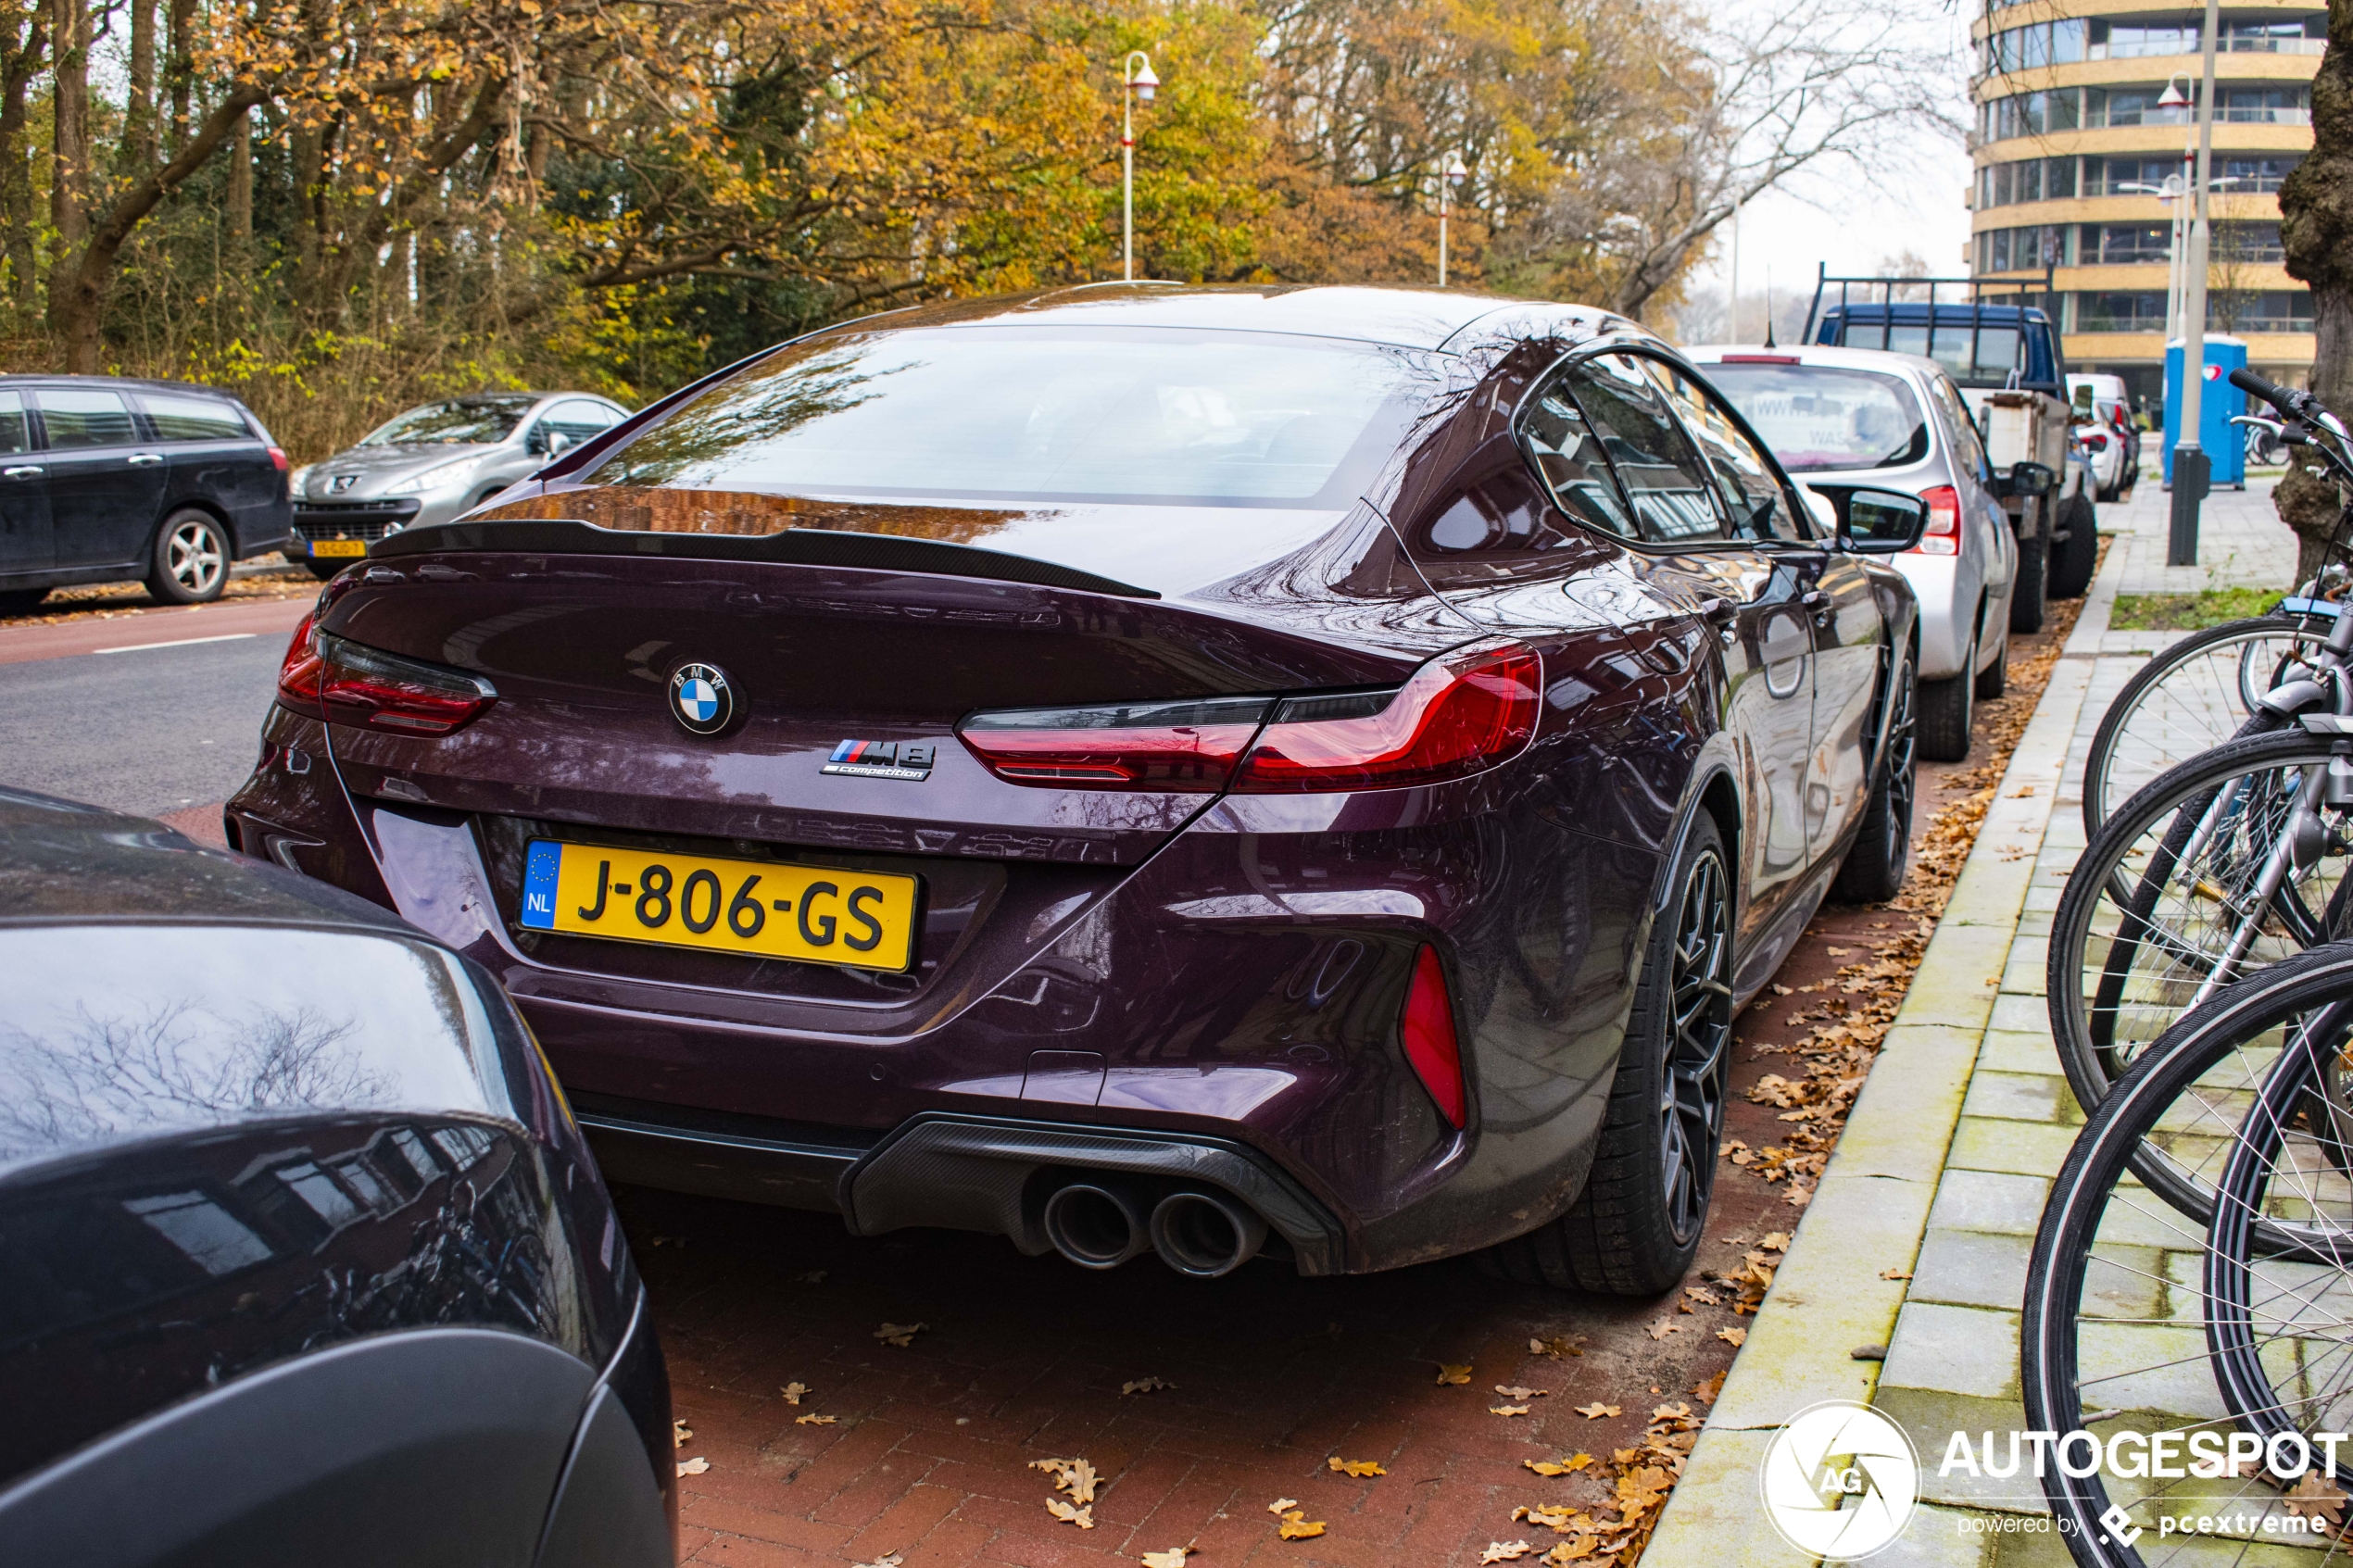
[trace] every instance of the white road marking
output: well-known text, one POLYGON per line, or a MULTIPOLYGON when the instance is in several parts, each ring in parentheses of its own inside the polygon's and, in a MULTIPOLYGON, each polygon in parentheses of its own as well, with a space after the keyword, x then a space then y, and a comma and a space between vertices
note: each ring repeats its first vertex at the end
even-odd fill
POLYGON ((156 648, 164 648, 254 638, 257 633, 239 633, 98 648, 93 651, 98 654, 113 654, 156 648))

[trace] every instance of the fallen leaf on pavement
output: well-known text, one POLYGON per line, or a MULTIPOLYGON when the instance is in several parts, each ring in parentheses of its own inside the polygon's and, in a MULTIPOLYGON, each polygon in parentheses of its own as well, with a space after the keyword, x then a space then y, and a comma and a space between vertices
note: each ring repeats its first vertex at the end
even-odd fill
POLYGON ((1717 1337, 1737 1348, 1743 1345, 1748 1331, 1742 1327, 1726 1327, 1717 1330, 1717 1337))
POLYGON ((1557 1543, 1541 1560, 1554 1568, 1567 1568, 1575 1562, 1592 1557, 1595 1549, 1594 1537, 1583 1536, 1572 1540, 1557 1543))
POLYGON ((1907 1281, 1913 1278, 1913 1271, 1890 1268, 1881 1272, 1880 1276, 1882 1280, 1894 1281, 1907 1281))
POLYGON ((673 1447, 682 1447, 694 1436, 693 1431, 685 1420, 673 1420, 673 1447))
POLYGON ((1522 1540, 1508 1543, 1491 1542, 1478 1560, 1481 1564, 1488 1564, 1517 1559, 1526 1555, 1533 1549, 1529 1543, 1522 1540))
POLYGON ((2325 1520, 2330 1525, 2341 1525, 2344 1507, 2347 1500, 2347 1494, 2323 1478, 2319 1471, 2311 1471, 2284 1498, 2290 1514, 2325 1520))
POLYGON ((854 1564, 852 1568, 900 1568, 903 1562, 903 1556, 900 1553, 893 1553, 877 1558, 874 1562, 854 1564))
POLYGON ((1359 1478, 1383 1475, 1387 1474, 1384 1467, 1378 1462, 1369 1461, 1344 1461, 1335 1456, 1327 1460, 1328 1467, 1334 1472, 1359 1478))
POLYGON ((796 1424, 825 1425, 837 1424, 837 1418, 831 1415, 811 1414, 804 1414, 796 1418, 796 1424))
POLYGON ((1790 1239, 1786 1233, 1772 1232, 1766 1235, 1758 1245, 1767 1251, 1786 1251, 1790 1239))
POLYGON ((1163 1552, 1145 1552, 1139 1560, 1145 1568, 1184 1568, 1186 1557, 1197 1549, 1188 1546, 1178 1546, 1163 1552))
POLYGON ((1556 1357, 1582 1357, 1581 1346, 1587 1336, 1580 1335, 1564 1335, 1532 1339, 1529 1341, 1530 1352, 1538 1355, 1556 1357))
POLYGON ((1494 1393, 1510 1399, 1525 1399, 1548 1396, 1549 1390, 1522 1386, 1499 1385, 1494 1386, 1494 1393))
POLYGON ((1592 1404, 1581 1407, 1573 1407, 1578 1413, 1591 1419, 1600 1419, 1605 1417, 1617 1417, 1622 1413, 1621 1407, 1597 1401, 1592 1404))
POLYGON ((1284 1512, 1278 1530, 1278 1537, 1283 1539, 1304 1539, 1321 1536, 1327 1528, 1325 1522, 1312 1522, 1304 1520, 1303 1510, 1294 1509, 1284 1512))
POLYGON ((2033 797, 2035 793, 2034 785, 2028 784, 2011 793, 2009 798, 2029 798, 2033 797))
POLYGON ((1034 1461, 1028 1466, 1054 1475, 1056 1488, 1066 1492, 1078 1503, 1088 1504, 1094 1500, 1099 1477, 1088 1461, 1081 1458, 1073 1460, 1050 1459, 1034 1461))
POLYGON ((1655 1341, 1664 1339, 1670 1334, 1680 1331, 1682 1325, 1673 1324, 1670 1320, 1663 1318, 1648 1325, 1646 1332, 1650 1337, 1655 1341))
POLYGON ((921 1323, 906 1325, 885 1323, 872 1336, 893 1347, 904 1348, 909 1345, 915 1335, 925 1330, 928 1326, 921 1323))
POLYGON ((1075 1507, 1060 1499, 1048 1499, 1045 1506, 1051 1515, 1059 1520, 1072 1524, 1082 1529, 1094 1528, 1091 1517, 1091 1506, 1075 1507))
POLYGON ((707 1459, 702 1457, 697 1457, 678 1463, 676 1467, 677 1474, 681 1476, 703 1474, 709 1471, 710 1464, 707 1459))
POLYGON ((1826 947, 1825 951, 1831 957, 1847 957, 1855 950, 1849 948, 1837 947, 1826 947))
POLYGON ((1692 1392, 1694 1397, 1705 1403, 1712 1403, 1719 1396, 1727 1375, 1727 1371, 1720 1371, 1694 1386, 1692 1392))
POLYGON ((798 1406, 804 1396, 812 1391, 811 1386, 796 1381, 784 1386, 782 1391, 784 1398, 788 1404, 798 1406))
POLYGON ((1298 1506, 1298 1499, 1287 1498, 1279 1498, 1267 1506, 1267 1512, 1279 1515, 1298 1506))
POLYGON ((1530 1407, 1525 1404, 1506 1404, 1490 1408, 1490 1413, 1506 1417, 1521 1416, 1529 1413, 1530 1407))
POLYGON ((1456 1386, 1468 1384, 1474 1366, 1467 1364, 1437 1363, 1438 1369, 1436 1383, 1440 1386, 1456 1386))
POLYGON ((1553 1476, 1568 1474, 1586 1468, 1592 1463, 1592 1458, 1589 1453, 1579 1452, 1558 1461, 1523 1461, 1523 1465, 1541 1475, 1553 1476))
POLYGON ((1776 995, 1784 997, 1794 994, 1792 987, 1776 983, 1770 985, 1769 989, 1776 995))
MULTIPOLYGON (((1123 1384, 1121 1393, 1123 1397, 1135 1394, 1146 1394, 1153 1391, 1169 1388, 1175 1386, 1157 1376, 1148 1376, 1141 1379, 1123 1384)), ((1187 1547, 1187 1550, 1194 1549, 1187 1547)))

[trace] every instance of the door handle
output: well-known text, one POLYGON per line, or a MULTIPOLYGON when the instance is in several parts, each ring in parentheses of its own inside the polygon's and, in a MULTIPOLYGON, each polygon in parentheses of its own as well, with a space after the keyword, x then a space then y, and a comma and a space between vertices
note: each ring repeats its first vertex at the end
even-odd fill
POLYGON ((165 461, 163 455, 151 453, 139 453, 130 456, 126 460, 128 465, 135 467, 151 466, 165 461))
POLYGON ((1810 590, 1800 596, 1799 603, 1812 612, 1818 623, 1827 622, 1830 615, 1831 597, 1826 592, 1819 590, 1810 590))
POLYGON ((1729 645, 1736 640, 1736 633, 1731 629, 1737 608, 1730 600, 1723 597, 1711 597, 1703 601, 1698 608, 1700 615, 1707 621, 1719 629, 1724 641, 1729 645))
POLYGON ((45 471, 43 467, 35 465, 20 465, 0 470, 0 477, 17 479, 42 476, 45 471))

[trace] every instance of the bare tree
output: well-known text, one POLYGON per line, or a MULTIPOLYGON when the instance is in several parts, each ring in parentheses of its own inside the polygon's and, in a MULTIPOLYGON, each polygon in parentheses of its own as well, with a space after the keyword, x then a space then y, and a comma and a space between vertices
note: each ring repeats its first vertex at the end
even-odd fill
POLYGON ((1660 135, 1632 124, 1587 162, 1519 240, 1529 260, 1591 246, 1593 269, 1608 280, 1607 304, 1632 316, 1679 282, 1709 235, 1741 206, 1806 172, 1894 182, 1917 178, 1917 153, 1923 140, 1960 141, 1966 129, 1954 107, 1967 101, 1951 48, 1919 41, 1917 22, 1890 6, 1856 0, 1799 0, 1793 6, 1752 7, 1729 19, 1693 19, 1707 70, 1682 74, 1668 84, 1685 102, 1660 135))

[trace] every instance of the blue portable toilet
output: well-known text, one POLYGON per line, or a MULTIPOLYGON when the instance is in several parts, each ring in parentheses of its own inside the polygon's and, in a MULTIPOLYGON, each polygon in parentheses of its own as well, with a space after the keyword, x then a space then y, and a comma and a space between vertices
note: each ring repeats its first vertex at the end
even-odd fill
MULTIPOLYGON (((2242 338, 2208 332, 2204 343, 2205 383, 2202 389, 2199 445, 2208 459, 2211 485, 2245 489, 2245 438, 2243 430, 2229 421, 2246 412, 2246 394, 2227 381, 2230 372, 2247 364, 2247 345, 2242 338)), ((2165 370, 2162 456, 2164 482, 2171 483, 2173 451, 2177 442, 2184 345, 2177 338, 2168 344, 2165 370)))

